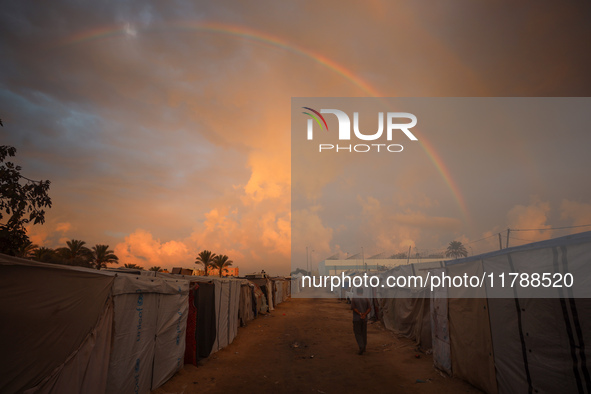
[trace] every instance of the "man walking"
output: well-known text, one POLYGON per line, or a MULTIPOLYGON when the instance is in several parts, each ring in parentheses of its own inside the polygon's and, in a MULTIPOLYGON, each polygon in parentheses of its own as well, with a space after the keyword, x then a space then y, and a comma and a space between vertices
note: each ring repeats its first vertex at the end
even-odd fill
POLYGON ((366 351, 367 337, 367 315, 371 312, 371 307, 369 299, 363 297, 363 288, 357 288, 357 296, 351 300, 351 308, 353 311, 353 326, 356 340, 359 347, 359 355, 362 355, 366 351))

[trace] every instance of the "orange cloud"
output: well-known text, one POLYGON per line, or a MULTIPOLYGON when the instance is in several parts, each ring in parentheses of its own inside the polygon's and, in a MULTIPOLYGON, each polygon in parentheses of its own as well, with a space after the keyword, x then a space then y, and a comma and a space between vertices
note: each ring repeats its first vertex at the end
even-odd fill
POLYGON ((72 227, 71 223, 67 222, 66 222, 57 223, 57 224, 55 228, 56 231, 64 233, 69 231, 72 227))
POLYGON ((519 229, 536 230, 519 232, 514 236, 523 239, 521 243, 529 241, 532 242, 548 239, 552 237, 552 230, 546 230, 552 227, 546 223, 548 219, 548 214, 550 211, 550 206, 549 202, 543 202, 536 198, 532 198, 532 202, 528 205, 516 205, 507 213, 507 222, 510 229, 519 229))
MULTIPOLYGON (((561 212, 561 219, 569 220, 570 219, 573 226, 582 226, 586 225, 591 224, 591 203, 582 203, 565 199, 562 200, 560 208, 561 212)), ((587 230, 591 229, 591 227, 584 228, 574 228, 569 231, 572 233, 576 233, 587 230)))
MULTIPOLYGON (((414 248, 429 236, 424 233, 435 230, 458 231, 462 225, 459 219, 447 217, 430 216, 420 211, 409 208, 399 211, 398 205, 406 205, 407 202, 385 206, 376 198, 369 196, 365 199, 358 197, 358 201, 362 207, 364 222, 362 231, 373 239, 377 250, 384 251, 406 251, 409 246, 414 248)), ((421 200, 419 206, 425 203, 421 200)), ((429 200, 429 205, 435 204, 429 200)))
POLYGON ((154 239, 151 233, 142 229, 138 229, 133 233, 125 237, 124 242, 117 244, 113 250, 118 257, 121 265, 129 263, 138 265, 148 269, 153 266, 159 266, 163 268, 170 268, 179 266, 190 268, 195 260, 196 253, 188 248, 183 242, 175 241, 162 242, 158 239, 154 239))

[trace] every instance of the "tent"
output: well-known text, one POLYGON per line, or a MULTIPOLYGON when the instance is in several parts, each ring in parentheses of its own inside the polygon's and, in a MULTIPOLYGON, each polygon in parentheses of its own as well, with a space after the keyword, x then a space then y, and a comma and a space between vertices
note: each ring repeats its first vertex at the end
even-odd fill
POLYGON ((251 284, 249 281, 245 280, 241 283, 240 291, 239 312, 239 321, 241 327, 246 326, 247 322, 254 319, 256 315, 256 299, 254 295, 254 284, 251 284))
POLYGON ((41 263, 0 255, 0 295, 3 301, 0 312, 10 323, 0 326, 3 372, 0 382, 0 392, 52 393, 73 392, 96 393, 114 392, 121 393, 146 393, 159 387, 183 365, 188 298, 188 282, 182 279, 172 280, 147 276, 41 263))
POLYGON ((0 326, 0 347, 2 355, 0 359, 0 392, 66 392, 105 393, 108 366, 109 346, 111 341, 113 312, 111 290, 115 277, 88 269, 39 263, 0 254, 0 314, 4 322, 0 326))
MULTIPOLYGON (((421 349, 428 350, 432 348, 432 336, 430 298, 427 289, 413 286, 417 283, 408 283, 403 287, 379 288, 377 292, 378 299, 379 315, 386 328, 415 341, 421 349)), ((443 265, 439 262, 428 262, 397 266, 381 274, 383 283, 388 276, 417 276, 426 277, 428 270, 443 265)))
POLYGON ((195 364, 200 358, 205 358, 230 344, 236 336, 239 324, 239 311, 241 288, 242 281, 238 279, 231 279, 208 276, 191 276, 186 278, 193 283, 193 298, 192 305, 189 305, 190 313, 195 316, 195 326, 189 327, 187 333, 194 333, 195 341, 186 342, 189 346, 187 350, 187 361, 195 364))
POLYGON ((259 286, 259 287, 263 293, 266 302, 268 307, 269 312, 274 310, 273 292, 273 281, 267 278, 252 278, 254 279, 249 279, 250 281, 259 286))
POLYGON ((188 300, 189 282, 183 279, 167 279, 123 274, 115 277, 112 291, 114 308, 112 352, 110 356, 107 383, 107 392, 146 392, 156 389, 172 376, 183 365, 185 346, 185 332, 188 310, 188 300))
POLYGON ((591 232, 587 232, 512 248, 447 263, 444 269, 450 276, 460 274, 479 275, 492 272, 542 273, 574 273, 578 286, 549 287, 543 290, 543 298, 533 298, 530 287, 491 288, 490 283, 475 291, 448 289, 432 295, 433 348, 435 365, 489 393, 548 392, 591 392, 591 373, 587 360, 591 355, 584 345, 591 343, 591 301, 588 292, 591 277, 588 272, 591 259, 591 232))

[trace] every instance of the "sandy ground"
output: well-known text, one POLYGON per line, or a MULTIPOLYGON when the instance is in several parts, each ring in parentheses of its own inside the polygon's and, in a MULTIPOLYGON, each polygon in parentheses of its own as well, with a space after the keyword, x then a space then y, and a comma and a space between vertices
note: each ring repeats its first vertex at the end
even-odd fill
POLYGON ((260 316, 238 331, 238 335, 231 345, 202 361, 199 366, 187 365, 153 394, 186 393, 342 393, 368 391, 404 393, 478 393, 481 392, 461 380, 442 376, 433 366, 432 356, 417 352, 412 341, 397 336, 384 328, 379 322, 368 325, 368 349, 364 355, 358 355, 353 332, 351 311, 345 302, 332 299, 291 299, 279 305, 270 315, 260 316))

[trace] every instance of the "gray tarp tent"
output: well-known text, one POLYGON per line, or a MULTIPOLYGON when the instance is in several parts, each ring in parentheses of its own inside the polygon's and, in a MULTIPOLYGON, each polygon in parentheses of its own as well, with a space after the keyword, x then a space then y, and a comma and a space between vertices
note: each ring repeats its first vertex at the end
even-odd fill
POLYGON ((110 357, 107 392, 148 392, 157 388, 172 376, 178 369, 182 368, 185 348, 185 333, 188 305, 188 296, 189 282, 183 279, 177 280, 124 274, 116 276, 113 288, 114 314, 113 347, 110 357))
POLYGON ((0 325, 0 392, 72 392, 105 393, 113 312, 111 300, 111 288, 115 278, 92 270, 32 262, 0 254, 0 314, 4 322, 0 325))
POLYGON ((51 393, 81 392, 86 393, 146 393, 160 386, 182 366, 188 301, 188 282, 184 280, 172 280, 42 263, 0 255, 0 313, 8 324, 0 325, 0 348, 1 356, 0 392, 51 393))
MULTIPOLYGON (((548 288, 555 293, 555 298, 528 298, 519 287, 514 288, 513 298, 491 298, 492 289, 486 286, 478 293, 470 292, 470 298, 444 298, 445 294, 435 295, 432 304, 440 307, 432 309, 432 320, 438 328, 434 329, 434 360, 437 367, 447 366, 453 375, 468 381, 478 388, 490 393, 514 393, 529 392, 544 393, 567 392, 591 392, 591 373, 588 360, 591 356, 588 349, 591 342, 591 299, 575 296, 590 284, 591 278, 585 270, 591 263, 591 232, 587 232, 507 249, 448 263, 445 269, 450 276, 466 272, 470 275, 480 275, 485 272, 549 272, 553 273, 576 272, 575 277, 582 287, 574 288, 548 288), (445 337, 446 327, 449 333, 449 343, 435 336, 445 337), (445 302, 448 309, 447 316, 443 311, 445 302)), ((461 292, 455 288, 454 294, 461 297, 461 292)))

